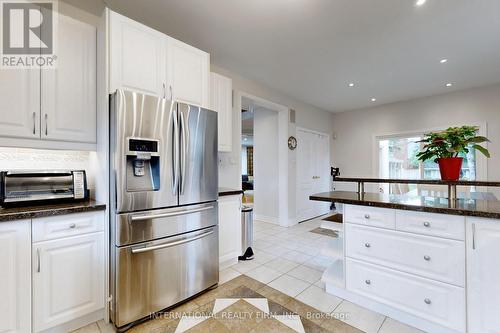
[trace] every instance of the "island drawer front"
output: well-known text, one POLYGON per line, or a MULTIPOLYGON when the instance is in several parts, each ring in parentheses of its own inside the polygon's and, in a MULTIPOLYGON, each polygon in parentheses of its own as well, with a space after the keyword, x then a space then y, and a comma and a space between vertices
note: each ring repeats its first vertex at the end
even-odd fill
POLYGON ((345 222, 349 223, 360 224, 383 228, 391 229, 395 229, 395 210, 382 208, 362 206, 350 205, 346 205, 344 213, 345 222))
POLYGON ((400 310, 459 332, 465 332, 466 321, 465 289, 396 271, 351 259, 346 260, 346 282, 348 290, 400 310))
POLYGON ((370 263, 384 266, 462 287, 465 285, 465 242, 394 231, 355 225, 346 225, 346 255, 351 258, 360 259, 370 263))
POLYGON ((36 242, 55 239, 85 234, 104 230, 104 212, 98 211, 100 212, 92 212, 80 213, 56 216, 38 218, 33 220, 32 227, 32 241, 36 242))
POLYGON ((461 216, 440 214, 405 211, 398 210, 396 213, 396 228, 397 230, 447 238, 461 240, 465 240, 465 218, 461 216))

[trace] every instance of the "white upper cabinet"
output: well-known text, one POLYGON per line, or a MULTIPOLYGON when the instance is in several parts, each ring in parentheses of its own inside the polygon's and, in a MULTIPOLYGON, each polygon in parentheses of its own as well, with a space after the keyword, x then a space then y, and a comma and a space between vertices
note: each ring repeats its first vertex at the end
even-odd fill
POLYGON ((65 16, 59 15, 57 62, 57 68, 42 71, 41 122, 41 137, 45 140, 56 140, 95 143, 96 139, 96 28, 92 26, 65 16))
POLYGON ((179 101, 204 107, 209 107, 210 61, 209 54, 172 38, 167 38, 167 76, 168 84, 172 99, 179 101))
POLYGON ((166 76, 165 35, 157 31, 117 13, 110 11, 110 51, 110 93, 115 92, 119 88, 138 91, 149 94, 161 96, 165 95, 166 76))
POLYGON ((0 317, 0 332, 5 333, 27 333, 31 332, 31 258, 30 251, 31 245, 30 220, 21 220, 23 221, 5 222, 0 223, 0 317))
POLYGON ((22 69, 2 70, 0 77, 0 146, 6 146, 55 149, 95 149, 96 137, 96 91, 97 87, 96 74, 96 27, 58 13, 58 23, 57 46, 55 50, 57 58, 54 69, 22 69))
POLYGON ((218 150, 222 152, 232 152, 232 80, 216 73, 210 73, 210 108, 218 113, 218 150))
POLYGON ((0 77, 0 135, 4 137, 36 139, 40 137, 40 70, 14 69, 9 70, 2 70, 0 77))
POLYGON ((468 218, 466 223, 467 251, 467 289, 468 311, 468 333, 500 333, 500 286, 499 282, 500 270, 500 261, 498 255, 500 252, 500 220, 473 218, 468 218))
POLYGON ((209 90, 210 58, 209 54, 177 40, 133 20, 109 10, 110 58, 110 83, 109 92, 113 93, 120 88, 137 91, 204 107, 209 107, 209 90))

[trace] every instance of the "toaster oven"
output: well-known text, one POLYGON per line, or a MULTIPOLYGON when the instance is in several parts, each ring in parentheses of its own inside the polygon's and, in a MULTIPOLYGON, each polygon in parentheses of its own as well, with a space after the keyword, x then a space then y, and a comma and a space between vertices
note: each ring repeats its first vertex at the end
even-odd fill
POLYGON ((2 171, 0 174, 1 184, 0 193, 2 206, 13 204, 31 204, 37 202, 43 202, 81 200, 88 199, 88 193, 86 175, 85 171, 81 170, 74 171, 68 170, 57 170, 35 171, 31 170, 27 171, 2 171))

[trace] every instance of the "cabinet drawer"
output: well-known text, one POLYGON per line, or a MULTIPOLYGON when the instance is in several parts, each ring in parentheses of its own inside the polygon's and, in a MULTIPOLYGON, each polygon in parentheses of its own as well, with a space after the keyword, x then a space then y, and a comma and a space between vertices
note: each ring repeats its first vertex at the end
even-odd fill
POLYGON ((461 286, 465 285, 465 242, 394 231, 355 225, 346 225, 346 252, 348 257, 363 260, 374 264, 381 265, 443 282, 461 286))
POLYGON ((346 267, 346 278, 348 290, 392 307, 459 332, 465 332, 465 289, 442 283, 365 263, 347 258, 346 267))
POLYGON ((439 214, 425 213, 409 211, 396 211, 396 229, 399 230, 421 234, 441 237, 460 240, 465 240, 465 219, 463 216, 459 216, 439 214))
POLYGON ((391 209, 361 206, 347 205, 345 208, 345 221, 349 223, 361 224, 378 227, 390 229, 395 229, 395 210, 391 209))
POLYGON ((82 213, 48 217, 34 219, 32 225, 32 241, 36 242, 72 236, 95 232, 104 230, 104 212, 90 212, 88 213, 82 213))

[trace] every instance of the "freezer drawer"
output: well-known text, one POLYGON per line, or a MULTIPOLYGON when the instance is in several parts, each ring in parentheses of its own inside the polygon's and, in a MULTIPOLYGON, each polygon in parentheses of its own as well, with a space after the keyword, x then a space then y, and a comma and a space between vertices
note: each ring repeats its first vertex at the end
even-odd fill
POLYGON ((218 255, 218 226, 211 227, 181 235, 150 242, 120 248, 114 247, 116 264, 115 284, 116 288, 113 301, 112 319, 117 327, 121 327, 156 312, 169 307, 194 295, 218 283, 219 276, 218 255))
POLYGON ((153 210, 142 212, 115 215, 116 221, 113 232, 114 238, 113 243, 117 246, 123 246, 161 238, 168 237, 211 226, 218 224, 218 202, 211 202, 206 204, 202 204, 166 209, 153 210))

